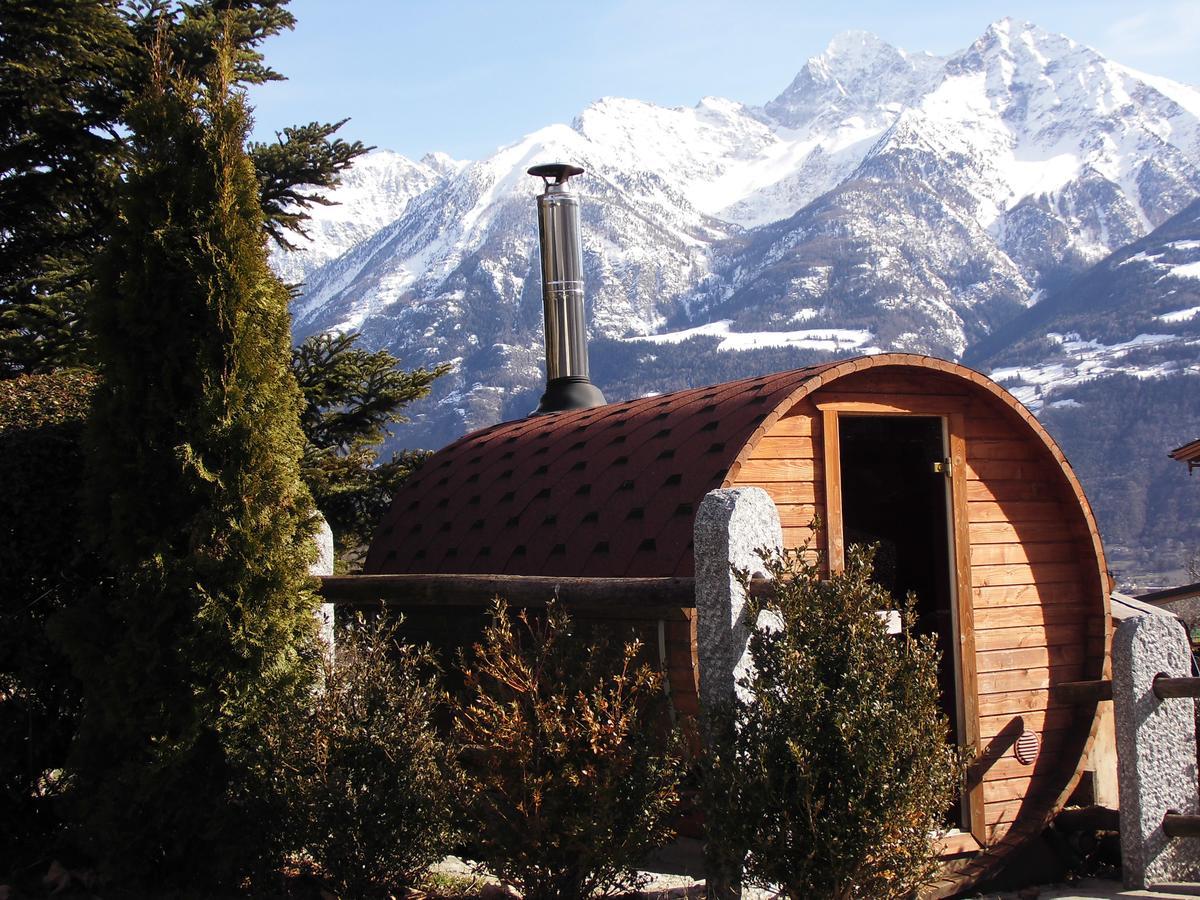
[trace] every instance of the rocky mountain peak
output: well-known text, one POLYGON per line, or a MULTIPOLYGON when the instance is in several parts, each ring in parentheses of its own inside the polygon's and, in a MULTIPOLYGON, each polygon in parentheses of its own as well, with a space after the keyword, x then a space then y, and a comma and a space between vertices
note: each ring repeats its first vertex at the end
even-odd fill
POLYGON ((1064 35, 1048 31, 1031 22, 1006 17, 991 24, 978 39, 965 50, 948 60, 947 71, 952 75, 972 73, 986 73, 989 79, 989 88, 993 90, 1009 87, 1015 82, 1028 83, 1039 77, 1052 76, 1056 73, 1077 75, 1079 71, 1104 60, 1100 54, 1064 35))
POLYGON ((788 127, 799 127, 824 114, 835 112, 842 115, 907 104, 936 76, 945 60, 925 53, 910 54, 865 31, 847 31, 834 37, 823 53, 808 60, 788 88, 765 106, 766 113, 788 127))

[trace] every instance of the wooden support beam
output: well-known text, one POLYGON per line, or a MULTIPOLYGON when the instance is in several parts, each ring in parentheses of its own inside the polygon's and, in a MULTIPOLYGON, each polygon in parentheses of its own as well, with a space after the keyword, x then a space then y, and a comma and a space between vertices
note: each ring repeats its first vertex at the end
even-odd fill
POLYGON ((1168 813, 1164 815, 1162 826, 1163 831, 1169 838, 1193 838, 1200 837, 1200 815, 1189 815, 1174 813, 1168 813))
POLYGON ((1200 697, 1200 678, 1194 677, 1171 677, 1160 675, 1153 680, 1153 692, 1159 699, 1180 698, 1193 698, 1200 697))
POLYGON ((1063 703, 1085 704, 1113 699, 1111 678, 1091 680, 1059 683, 1052 686, 1051 690, 1055 700, 1063 703))

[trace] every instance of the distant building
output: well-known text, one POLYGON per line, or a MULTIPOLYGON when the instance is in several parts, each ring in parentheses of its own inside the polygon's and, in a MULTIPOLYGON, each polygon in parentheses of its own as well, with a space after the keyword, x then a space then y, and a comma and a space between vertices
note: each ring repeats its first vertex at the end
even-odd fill
POLYGON ((1200 465, 1200 438, 1169 452, 1171 458, 1187 463, 1189 475, 1192 470, 1200 465))

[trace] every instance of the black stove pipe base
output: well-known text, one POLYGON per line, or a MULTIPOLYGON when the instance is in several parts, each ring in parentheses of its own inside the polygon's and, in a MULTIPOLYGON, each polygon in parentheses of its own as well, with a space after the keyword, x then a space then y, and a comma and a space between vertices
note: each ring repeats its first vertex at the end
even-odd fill
POLYGON ((587 377, 577 376, 565 376, 549 381, 537 408, 530 415, 542 415, 574 410, 584 409, 605 405, 606 401, 602 393, 587 377))

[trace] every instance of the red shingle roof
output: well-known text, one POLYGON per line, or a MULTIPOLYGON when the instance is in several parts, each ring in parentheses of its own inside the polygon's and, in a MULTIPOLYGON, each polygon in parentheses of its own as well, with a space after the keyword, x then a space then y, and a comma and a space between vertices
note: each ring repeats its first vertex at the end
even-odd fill
POLYGON ((735 459, 761 422, 805 382, 835 364, 822 365, 583 410, 522 419, 470 433, 432 456, 398 493, 371 546, 364 570, 366 574, 449 573, 584 576, 685 576, 693 574, 692 529, 696 507, 708 491, 719 487, 735 459))

